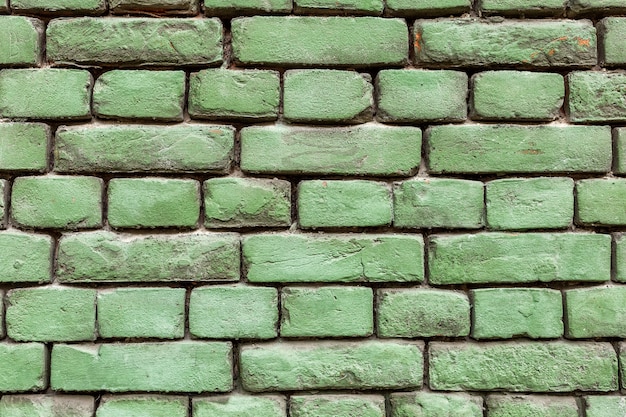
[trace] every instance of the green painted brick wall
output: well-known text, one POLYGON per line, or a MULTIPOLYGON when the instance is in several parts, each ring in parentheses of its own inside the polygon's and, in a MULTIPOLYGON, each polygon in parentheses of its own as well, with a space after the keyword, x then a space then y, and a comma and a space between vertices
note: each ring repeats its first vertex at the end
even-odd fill
POLYGON ((626 412, 626 1, 617 0, 0 0, 0 417, 619 417, 626 412))

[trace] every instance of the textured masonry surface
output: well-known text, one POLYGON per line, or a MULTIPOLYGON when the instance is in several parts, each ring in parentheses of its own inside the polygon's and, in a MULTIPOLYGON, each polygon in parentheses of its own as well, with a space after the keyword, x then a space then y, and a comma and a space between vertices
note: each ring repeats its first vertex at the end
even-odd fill
POLYGON ((618 417, 626 414, 626 1, 613 0, 0 0, 0 417, 618 417))

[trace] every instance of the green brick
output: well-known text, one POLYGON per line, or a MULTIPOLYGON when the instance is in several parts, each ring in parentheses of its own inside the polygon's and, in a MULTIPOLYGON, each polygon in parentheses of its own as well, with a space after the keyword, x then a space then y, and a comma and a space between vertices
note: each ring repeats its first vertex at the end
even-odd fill
MULTIPOLYGON (((44 30, 44 23, 37 19, 20 16, 0 16, 0 65, 28 65, 33 66, 38 64, 40 60, 42 37, 44 30)), ((16 1, 11 3, 13 8, 17 2, 18 6, 20 1, 16 1)))
POLYGON ((458 337, 467 336, 470 331, 470 304, 466 295, 458 292, 432 289, 379 289, 377 295, 377 328, 379 337, 403 337, 407 338, 420 337, 458 337))
POLYGON ((246 15, 279 14, 286 14, 292 12, 292 0, 232 0, 228 1, 220 0, 204 0, 204 5, 207 16, 226 16, 228 17, 246 15))
POLYGON ((510 283, 574 281, 590 282, 610 280, 611 250, 611 240, 609 235, 586 233, 534 233, 512 234, 494 232, 469 235, 434 235, 430 238, 429 255, 429 283, 439 285, 477 283, 510 283))
POLYGON ((408 57, 407 45, 408 39, 406 22, 400 19, 386 19, 374 17, 317 17, 301 16, 279 17, 255 16, 235 19, 231 22, 233 57, 236 63, 247 65, 265 65, 302 66, 325 65, 343 67, 364 67, 386 65, 403 65, 407 63, 408 57))
POLYGON ((422 385, 423 372, 422 343, 404 343, 373 341, 364 341, 359 343, 341 342, 332 342, 311 344, 307 342, 288 342, 250 345, 241 347, 240 358, 240 377, 245 390, 255 392, 270 391, 336 389, 393 389, 418 387, 422 385), (279 368, 273 365, 280 362, 279 368))
POLYGON ((49 282, 51 278, 52 254, 52 238, 46 235, 28 234, 13 230, 0 232, 0 253, 2 253, 0 260, 0 282, 27 282, 40 283, 49 282))
POLYGON ((0 71, 0 117, 14 118, 75 120, 90 119, 90 95, 92 78, 89 72, 84 70, 46 68, 38 69, 4 69, 0 71))
POLYGON ((626 18, 610 17, 602 20, 598 23, 598 27, 600 47, 599 49, 601 54, 600 58, 600 62, 609 66, 618 66, 626 64, 626 51, 621 47, 621 43, 626 36, 626 18))
POLYGON ((48 139, 50 136, 50 130, 47 125, 36 123, 12 123, 0 123, 0 171, 9 171, 43 172, 47 167, 48 149, 48 139))
POLYGON ((370 336, 373 332, 373 294, 371 288, 359 287, 323 287, 317 288, 295 287, 287 287, 282 290, 281 302, 282 308, 282 318, 280 331, 281 337, 345 337, 370 336))
POLYGON ((185 90, 185 73, 180 71, 114 70, 105 73, 96 80, 93 92, 93 108, 96 116, 102 118, 125 119, 148 119, 158 121, 182 121, 185 90))
POLYGON ((102 194, 103 182, 100 178, 83 176, 68 177, 60 176, 48 176, 36 177, 19 177, 15 179, 12 189, 12 203, 11 216, 13 221, 20 226, 38 228, 74 229, 100 227, 102 223, 102 194))
POLYGON ((124 395, 114 396, 106 395, 101 398, 96 415, 96 417, 188 417, 189 400, 187 397, 165 396, 131 395, 124 395))
POLYGON ((384 397, 377 395, 299 395, 290 397, 290 417, 385 417, 385 402, 384 397))
POLYGON ((626 239, 623 234, 618 234, 615 238, 615 253, 616 273, 615 280, 621 282, 626 282, 626 239))
POLYGON ((446 125, 429 128, 426 133, 429 171, 433 173, 551 173, 575 172, 602 173, 610 171, 611 167, 612 144, 610 128, 606 126, 579 126, 557 125, 530 126, 513 125, 446 125))
POLYGON ((483 183, 478 181, 438 178, 419 178, 394 184, 394 226, 402 228, 468 228, 472 229, 481 228, 484 223, 484 198, 483 183))
POLYGON ((9 209, 6 206, 8 202, 7 198, 9 193, 9 188, 7 180, 0 179, 0 229, 6 228, 6 213, 5 210, 9 209))
POLYGON ((93 391, 125 392, 132 391, 159 392, 223 392, 232 390, 231 343, 184 341, 163 343, 124 343, 91 345, 71 344, 73 345, 55 344, 52 350, 51 363, 51 389, 69 392, 76 391, 86 392, 93 391))
POLYGON ((284 76, 284 117, 287 121, 302 123, 360 123, 372 120, 373 112, 373 88, 369 74, 363 74, 353 71, 346 71, 319 69, 309 70, 288 70, 284 76), (321 86, 326 86, 322 90, 321 86))
POLYGON ((143 0, 110 0, 109 5, 111 12, 115 14, 140 13, 145 13, 150 12, 169 15, 188 15, 192 16, 197 14, 199 9, 199 4, 198 0, 151 0, 147 1, 143 0))
POLYGON ((521 16, 523 17, 530 16, 562 16, 565 12, 565 10, 568 0, 480 0, 478 6, 483 15, 521 16))
POLYGON ((419 20, 415 23, 414 32, 416 63, 421 66, 441 66, 464 67, 491 66, 496 65, 512 67, 558 68, 569 67, 591 67, 597 64, 596 31, 591 21, 585 20, 519 20, 495 21, 464 18, 454 19, 419 20))
POLYGON ((284 398, 280 396, 262 396, 233 395, 226 397, 197 397, 193 399, 193 417, 286 417, 286 402, 284 398))
POLYGON ((20 343, 18 344, 0 343, 0 390, 4 393, 15 392, 38 391, 47 388, 46 375, 46 365, 47 349, 45 345, 41 343, 20 343))
POLYGON ((223 178, 213 178, 204 182, 205 226, 209 228, 275 227, 287 227, 291 225, 291 185, 288 181, 275 179, 263 179, 227 177, 223 178))
POLYGON ((576 123, 621 122, 626 121, 626 101, 621 93, 626 87, 626 74, 619 72, 580 71, 569 73, 567 77, 569 89, 567 110, 570 121, 576 123))
POLYGON ((483 417, 483 402, 481 397, 464 394, 448 394, 425 392, 409 392, 407 393, 392 393, 390 399, 391 412, 390 417, 439 417, 446 416, 483 417))
POLYGON ((569 0, 568 7, 569 11, 576 16, 585 15, 591 15, 596 16, 599 14, 620 14, 626 12, 626 6, 622 0, 569 0))
POLYGON ((280 77, 278 72, 261 70, 245 70, 237 71, 225 69, 209 69, 191 74, 189 92, 189 113, 192 118, 221 119, 235 119, 253 121, 274 120, 278 117, 280 89, 280 77))
POLYGON ((563 309, 560 291, 542 288, 491 288, 472 290, 471 295, 473 303, 473 319, 474 323, 472 337, 476 339, 507 339, 515 337, 542 338, 557 338, 563 335, 563 309))
MULTIPOLYGON (((421 160, 421 129, 413 127, 390 127, 372 124, 348 128, 299 128, 280 126, 262 126, 246 127, 241 130, 241 169, 245 172, 276 174, 333 174, 340 175, 409 176, 416 172, 421 160)), ((610 133, 608 137, 610 150, 610 133)))
POLYGON ((13 289, 7 293, 6 327, 8 336, 17 341, 39 341, 43 342, 60 341, 86 341, 95 339, 96 305, 96 290, 58 287, 39 287, 41 288, 13 289))
POLYGON ((277 336, 278 310, 278 294, 275 288, 239 286, 212 286, 196 288, 192 291, 189 303, 189 329, 191 334, 196 337, 227 339, 264 339, 273 338, 277 336))
POLYGON ((481 120, 551 121, 559 117, 559 111, 563 104, 565 93, 564 79, 560 74, 517 71, 489 71, 476 74, 472 77, 472 118, 481 120))
POLYGON ((343 0, 339 2, 335 0, 294 0, 294 13, 301 14, 324 14, 347 13, 354 15, 382 15, 384 4, 383 0, 343 0))
POLYGON ((615 146, 615 161, 614 172, 619 175, 623 175, 626 174, 626 128, 614 128, 615 146))
POLYGON ((468 76, 462 72, 443 70, 381 70, 376 77, 377 99, 377 121, 394 123, 403 122, 421 122, 462 121, 466 119, 467 115, 468 76))
POLYGON ((472 5, 472 0, 423 0, 418 2, 411 0, 386 0, 386 8, 387 14, 402 16, 448 16, 452 14, 457 14, 469 12, 472 5))
POLYGON ((576 183, 577 209, 577 223, 581 224, 602 225, 622 225, 626 224, 626 212, 624 209, 624 202, 626 198, 626 179, 618 178, 606 178, 602 179, 591 179, 581 180, 576 183))
POLYGON ((567 309, 568 337, 573 338, 618 337, 626 337, 626 288, 619 286, 614 287, 584 288, 565 291, 567 309))
POLYGON ((298 220, 301 228, 336 227, 355 227, 384 226, 392 223, 392 200, 390 190, 387 183, 361 180, 346 180, 342 181, 326 180, 301 181, 298 188, 298 220))
POLYGON ((486 184, 486 199, 487 221, 489 228, 496 230, 523 230, 537 228, 567 228, 572 222, 574 214, 574 181, 569 178, 545 177, 543 178, 513 178, 491 181, 486 184))
POLYGON ((104 231, 95 232, 63 235, 59 242, 56 271, 56 277, 61 282, 163 282, 186 281, 196 282, 207 281, 239 281, 239 235, 225 233, 161 235, 150 236, 132 235, 119 235, 104 231))
POLYGON ((77 18, 52 20, 47 27, 46 48, 48 61, 58 64, 86 64, 126 66, 149 65, 176 65, 206 65, 222 63, 222 23, 216 18, 207 19, 147 18, 134 17, 98 18, 81 17, 77 18))
POLYGON ((486 404, 490 417, 524 417, 528 416, 539 417, 579 417, 577 400, 573 397, 540 396, 536 395, 489 395, 486 400, 486 404))
POLYGON ((586 396, 585 399, 586 407, 585 412, 587 417, 594 417, 617 416, 626 413, 626 397, 620 396, 586 396))
POLYGON ((108 194, 108 221, 111 226, 119 228, 189 227, 197 227, 200 210, 200 190, 199 182, 194 180, 157 178, 116 178, 109 181, 108 194))
POLYGON ((55 394, 49 394, 47 395, 4 395, 0 401, 0 415, 8 417, 93 417, 95 408, 94 398, 89 396, 74 396, 55 394))
MULTIPOLYGON (((0 291, 0 323, 5 323, 4 313, 5 309, 4 302, 5 293, 2 291, 0 291)), ((0 325, 0 338, 4 338, 5 336, 5 329, 3 324, 1 327, 0 325)))
POLYGON ((102 290, 98 292, 97 302, 98 314, 98 333, 101 338, 156 338, 169 339, 180 338, 184 337, 185 317, 185 298, 186 290, 182 288, 118 288, 109 290, 102 290))
POLYGON ((244 237, 242 244, 243 261, 249 282, 421 282, 424 276, 423 253, 423 238, 419 235, 346 235, 265 234, 244 237))
POLYGON ((429 344, 429 366, 430 388, 435 390, 454 391, 464 390, 475 391, 502 390, 516 392, 528 392, 613 391, 617 389, 617 359, 615 351, 610 343, 579 342, 575 343, 562 341, 546 342, 524 342, 499 343, 433 342, 429 344))
POLYGON ((103 0, 57 0, 42 2, 39 0, 11 0, 11 10, 22 13, 24 12, 29 13, 60 15, 74 14, 89 15, 100 15, 106 13, 106 2, 103 0))
MULTIPOLYGON (((190 124, 168 126, 134 125, 72 126, 62 126, 56 130, 55 147, 55 171, 67 173, 86 172, 112 173, 119 172, 151 172, 176 173, 183 172, 228 173, 233 158, 234 140, 234 128, 227 126, 217 126, 190 124)), ((36 144, 45 149, 45 137, 36 144)), ((0 150, 2 146, 2 126, 0 123, 0 150)), ((45 154, 38 149, 42 154, 41 159, 45 168, 45 154)), ((38 156, 33 148, 33 157, 38 156)), ((2 157, 0 152, 0 168, 2 163, 2 157)))

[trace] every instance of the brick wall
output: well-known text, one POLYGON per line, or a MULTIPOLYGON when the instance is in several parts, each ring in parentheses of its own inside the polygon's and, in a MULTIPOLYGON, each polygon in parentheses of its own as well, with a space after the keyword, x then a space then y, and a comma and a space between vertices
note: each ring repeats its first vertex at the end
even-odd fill
POLYGON ((12 0, 0 8, 0 417, 610 417, 626 415, 626 344, 626 91, 626 12, 624 0, 362 0, 151 0, 12 0))

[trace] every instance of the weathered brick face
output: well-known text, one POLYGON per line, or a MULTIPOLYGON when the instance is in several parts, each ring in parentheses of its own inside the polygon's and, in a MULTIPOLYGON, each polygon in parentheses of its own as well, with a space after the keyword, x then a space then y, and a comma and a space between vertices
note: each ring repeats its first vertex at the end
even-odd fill
POLYGON ((619 417, 626 413, 626 0, 0 0, 0 417, 619 417))

